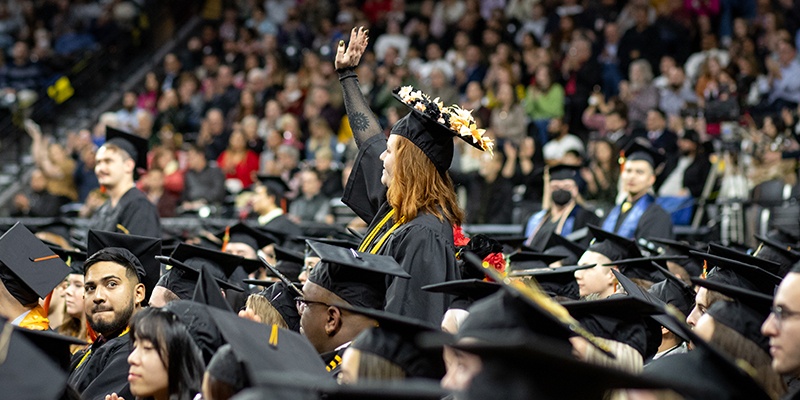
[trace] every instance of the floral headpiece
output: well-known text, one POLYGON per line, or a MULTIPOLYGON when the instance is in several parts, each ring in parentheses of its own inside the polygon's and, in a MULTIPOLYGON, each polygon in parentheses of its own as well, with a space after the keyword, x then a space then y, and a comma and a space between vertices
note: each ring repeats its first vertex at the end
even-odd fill
POLYGON ((453 132, 454 136, 458 137, 477 148, 483 151, 487 151, 492 155, 494 145, 493 140, 485 136, 485 129, 478 129, 471 110, 467 110, 462 108, 457 105, 445 106, 438 97, 433 99, 419 90, 415 90, 412 86, 404 86, 393 90, 397 97, 405 104, 411 108, 426 116, 453 132))

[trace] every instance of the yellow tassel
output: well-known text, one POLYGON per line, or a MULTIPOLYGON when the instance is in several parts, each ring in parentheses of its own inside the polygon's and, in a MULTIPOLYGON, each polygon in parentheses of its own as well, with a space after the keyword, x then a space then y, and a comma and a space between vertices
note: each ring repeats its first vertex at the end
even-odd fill
POLYGON ((274 324, 273 323, 269 340, 269 345, 276 347, 277 347, 278 343, 278 326, 274 324))
POLYGON ((130 234, 129 230, 122 225, 121 224, 117 224, 116 227, 118 229, 124 233, 125 234, 130 234))

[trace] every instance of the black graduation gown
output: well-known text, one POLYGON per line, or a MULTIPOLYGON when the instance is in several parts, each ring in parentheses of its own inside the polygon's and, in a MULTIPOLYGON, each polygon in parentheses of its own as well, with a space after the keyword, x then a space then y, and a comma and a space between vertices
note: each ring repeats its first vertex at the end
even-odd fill
POLYGON ((126 192, 120 199, 116 207, 111 207, 111 201, 107 200, 96 212, 90 221, 90 229, 114 232, 122 232, 134 235, 161 238, 161 227, 158 212, 155 205, 150 202, 144 193, 134 187, 126 192), (122 226, 125 230, 118 228, 118 224, 122 226))
MULTIPOLYGON (((673 239, 673 234, 672 230, 673 226, 670 215, 661 207, 653 202, 645 211, 638 222, 637 227, 633 235, 637 239, 643 238, 647 239, 652 238, 660 238, 673 239)), ((628 213, 620 213, 615 228, 615 232, 618 230, 628 213)))
POLYGON ((87 350, 78 352, 73 356, 70 376, 68 382, 81 396, 82 400, 103 400, 107 394, 115 393, 126 399, 134 398, 130 391, 128 380, 129 365, 127 360, 131 350, 130 333, 126 333, 102 343, 96 342, 87 350))
MULTIPOLYGON (((572 233, 591 225, 598 225, 600 220, 598 216, 591 211, 584 208, 579 205, 575 205, 571 213, 574 218, 572 233)), ((537 231, 533 235, 530 246, 541 251, 545 250, 545 246, 551 235, 555 230, 557 223, 550 220, 549 212, 545 217, 545 221, 537 231)), ((576 242, 583 245, 587 245, 590 240, 587 234, 587 237, 576 242)))
MULTIPOLYGON (((412 278, 408 279, 393 279, 387 292, 386 311, 427 321, 438 326, 451 301, 450 296, 422 291, 422 286, 458 279, 455 256, 452 228, 446 220, 442 221, 432 214, 420 213, 416 218, 401 225, 389 236, 377 254, 392 256, 412 278)), ((365 221, 371 221, 368 233, 392 210, 386 199, 387 188, 380 182, 382 166, 379 156, 386 149, 387 140, 381 133, 365 141, 361 146, 343 196, 343 202, 365 221)), ((391 218, 375 237, 374 244, 393 226, 391 218)))

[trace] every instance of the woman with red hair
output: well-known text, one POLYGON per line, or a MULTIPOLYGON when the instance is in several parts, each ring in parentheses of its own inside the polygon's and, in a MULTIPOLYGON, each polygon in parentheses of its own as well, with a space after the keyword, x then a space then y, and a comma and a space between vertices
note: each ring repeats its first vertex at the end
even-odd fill
POLYGON ((366 236, 359 247, 360 251, 393 256, 412 278, 394 280, 388 288, 385 310, 439 324, 451 300, 442 294, 428 293, 421 290, 421 286, 458 279, 452 225, 461 225, 464 212, 458 207, 452 181, 447 171, 452 161, 454 148, 453 137, 457 136, 483 150, 491 150, 492 142, 482 136, 484 130, 478 130, 470 113, 456 106, 447 107, 409 86, 394 90, 395 97, 410 109, 409 113, 394 124, 387 139, 377 119, 371 111, 360 90, 355 70, 368 42, 367 30, 353 28, 348 46, 341 40, 338 47, 335 64, 343 90, 345 107, 359 151, 342 200, 362 219, 370 222, 366 236))

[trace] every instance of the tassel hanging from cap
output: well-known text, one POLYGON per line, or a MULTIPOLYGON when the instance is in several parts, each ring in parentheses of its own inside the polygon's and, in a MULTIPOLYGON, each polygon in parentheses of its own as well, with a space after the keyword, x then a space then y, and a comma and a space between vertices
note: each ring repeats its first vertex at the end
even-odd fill
POLYGON ((269 338, 269 342, 268 342, 270 346, 277 347, 278 343, 278 326, 275 324, 273 324, 271 330, 270 336, 269 338))
POLYGON ((228 244, 230 240, 230 227, 228 224, 225 229, 225 233, 223 237, 223 240, 221 248, 221 252, 225 252, 228 244))
POLYGON ((700 277, 700 278, 705 280, 707 278, 707 274, 708 264, 707 260, 704 260, 703 263, 702 273, 700 277))

